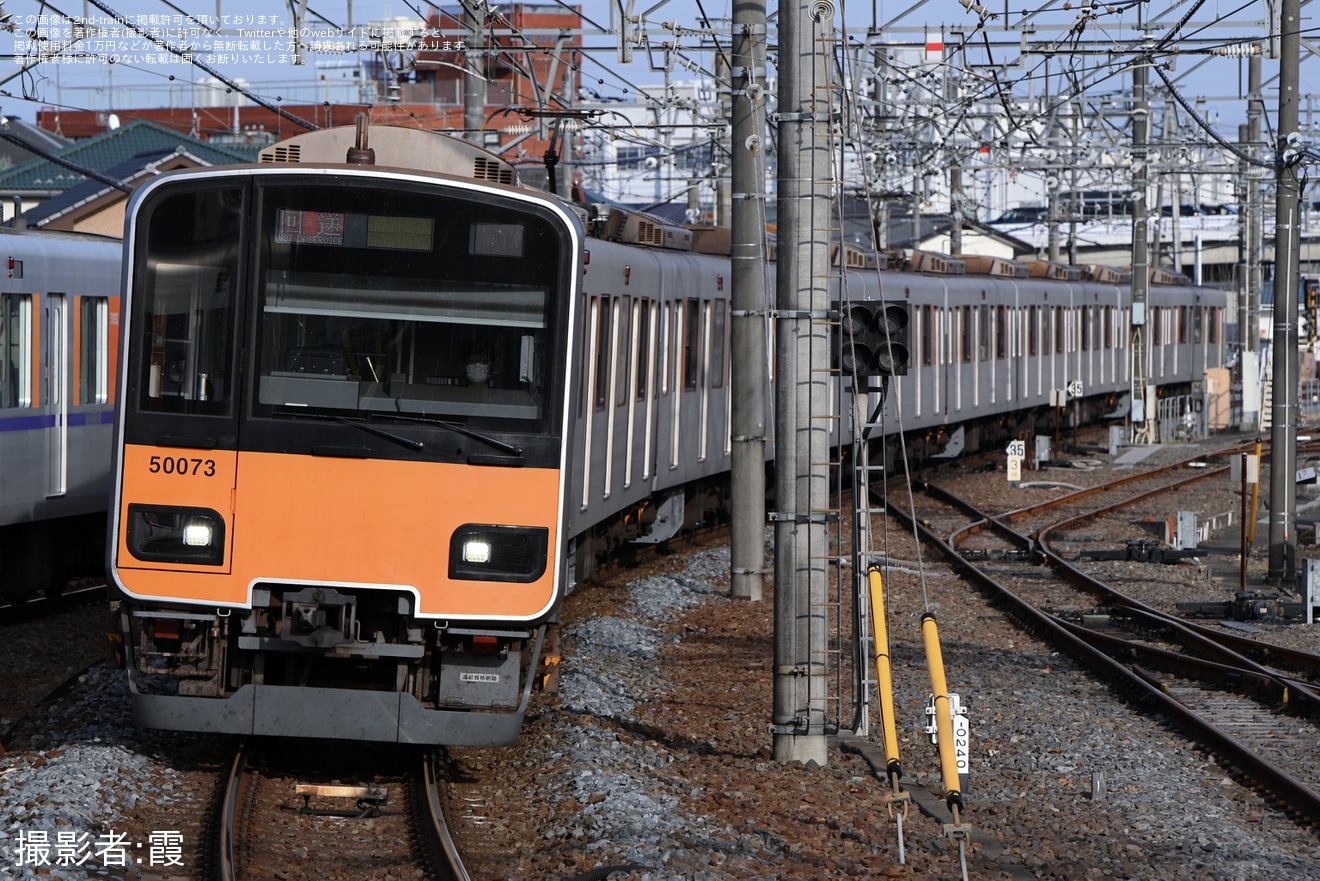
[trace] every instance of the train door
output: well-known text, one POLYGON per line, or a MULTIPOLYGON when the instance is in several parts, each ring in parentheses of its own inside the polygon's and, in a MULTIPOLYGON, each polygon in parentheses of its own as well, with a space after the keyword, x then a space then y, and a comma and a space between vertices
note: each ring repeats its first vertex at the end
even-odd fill
POLYGON ((948 416, 949 394, 948 390, 949 376, 953 359, 951 349, 953 313, 948 304, 947 293, 941 303, 936 306, 935 317, 937 346, 935 376, 934 412, 948 416))
POLYGON ((685 322, 682 320, 687 300, 679 299, 670 303, 668 353, 669 363, 667 368, 668 386, 671 395, 669 448, 670 452, 668 467, 672 470, 678 468, 680 463, 683 359, 685 322))
POLYGON ((66 495, 67 486, 68 414, 68 396, 69 372, 66 368, 68 355, 67 298, 65 294, 55 293, 44 296, 43 322, 42 371, 46 379, 45 405, 51 420, 51 429, 48 433, 48 483, 46 493, 48 498, 66 495))
POLYGON ((592 458, 594 448, 593 437, 599 390, 603 383, 602 373, 603 369, 600 340, 602 329, 602 303, 607 303, 609 298, 593 296, 588 299, 588 307, 584 316, 584 338, 587 348, 584 359, 583 384, 581 399, 583 427, 582 495, 579 503, 583 511, 590 505, 592 477, 594 472, 592 458))

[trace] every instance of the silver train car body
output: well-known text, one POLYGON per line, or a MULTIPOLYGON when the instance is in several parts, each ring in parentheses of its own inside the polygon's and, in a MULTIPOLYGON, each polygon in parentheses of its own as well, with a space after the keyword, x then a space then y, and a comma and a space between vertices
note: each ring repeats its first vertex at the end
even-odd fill
MULTIPOLYGON (((590 254, 578 309, 583 343, 580 403, 573 436, 578 574, 585 577, 593 561, 628 552, 633 542, 656 542, 724 515, 730 452, 729 262, 725 256, 589 239, 590 254)), ((1003 443, 1031 430, 1052 431, 1055 395, 1080 382, 1079 417, 1120 419, 1128 414, 1131 383, 1131 286, 1124 272, 1096 268, 1094 280, 1083 280, 1081 270, 1054 265, 1036 267, 1044 277, 1033 277, 1030 266, 1002 260, 956 260, 940 254, 907 254, 905 269, 853 268, 830 295, 837 305, 902 303, 910 313, 908 374, 894 379, 884 415, 886 432, 904 432, 908 453, 920 460, 1003 443)), ((1187 391, 1211 369, 1226 366, 1225 293, 1158 270, 1151 274, 1147 330, 1153 342, 1149 381, 1168 393, 1187 391)), ((773 353, 773 326, 767 326, 767 351, 773 353)), ((775 264, 767 275, 772 298, 775 264)), ((675 229, 668 239, 685 242, 675 229)), ((864 254, 856 262, 875 263, 864 254)))
POLYGON ((97 576, 103 571, 105 527, 109 480, 122 243, 116 238, 39 230, 0 228, 0 397, 0 596, 19 597, 60 589, 71 576, 97 576))

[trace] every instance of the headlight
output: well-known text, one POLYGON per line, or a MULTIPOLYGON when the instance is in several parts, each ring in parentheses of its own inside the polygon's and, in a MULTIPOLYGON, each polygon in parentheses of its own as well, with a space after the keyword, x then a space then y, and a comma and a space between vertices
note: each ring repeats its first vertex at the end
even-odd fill
POLYGON ((211 524, 207 519, 192 517, 184 525, 182 535, 183 544, 192 547, 211 547, 213 540, 214 532, 211 524))
POLYGON ((538 580, 546 570, 549 529, 544 528, 467 524, 456 530, 451 539, 449 570, 449 578, 456 580, 499 581, 526 583, 538 580))
POLYGON ((127 545, 130 553, 139 560, 157 562, 206 565, 222 565, 224 555, 224 522, 218 512, 207 509, 130 504, 128 511, 127 545))

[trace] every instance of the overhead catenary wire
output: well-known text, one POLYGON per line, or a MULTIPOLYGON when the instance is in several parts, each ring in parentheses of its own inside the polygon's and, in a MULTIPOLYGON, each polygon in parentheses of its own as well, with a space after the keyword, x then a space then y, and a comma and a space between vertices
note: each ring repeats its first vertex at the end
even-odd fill
POLYGON ((173 54, 186 59, 192 64, 260 105, 287 120, 308 130, 318 130, 320 126, 285 110, 277 104, 253 93, 219 72, 209 65, 147 30, 139 27, 127 18, 108 6, 101 0, 86 0, 118 23, 173 54))

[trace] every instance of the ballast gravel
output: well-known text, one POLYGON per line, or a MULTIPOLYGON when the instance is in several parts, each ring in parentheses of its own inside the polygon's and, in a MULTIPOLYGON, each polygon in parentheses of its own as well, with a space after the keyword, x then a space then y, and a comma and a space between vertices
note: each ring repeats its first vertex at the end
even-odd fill
MULTIPOLYGON (((949 685, 970 706, 971 761, 962 820, 975 831, 966 859, 968 878, 1271 881, 1320 878, 1320 837, 1253 793, 1205 751, 1113 693, 1053 647, 1016 628, 940 562, 922 562, 910 537, 897 536, 889 555, 904 562, 888 581, 896 709, 906 785, 917 797, 904 816, 902 861, 885 783, 853 742, 834 741, 824 767, 779 763, 772 759, 773 602, 730 599, 726 547, 689 549, 576 591, 565 602, 560 689, 535 695, 523 735, 515 748, 455 750, 460 761, 499 781, 486 802, 525 848, 517 879, 608 877, 621 881, 675 879, 960 878, 958 845, 946 836, 939 761, 923 729, 929 684, 918 621, 927 608, 936 613, 949 685)), ((207 795, 195 758, 223 752, 227 740, 141 730, 131 727, 123 674, 93 665, 66 694, 15 725, 25 707, 0 700, 0 731, 14 725, 0 760, 0 880, 194 877, 201 846, 197 831, 142 828, 143 805, 165 801, 201 816, 207 795), (127 830, 135 836, 121 855, 106 844, 127 830), (55 865, 60 841, 82 865, 55 865), (48 844, 46 865, 35 861, 34 839, 48 844), (183 841, 147 836, 174 830, 183 841)), ((13 650, 17 635, 0 632, 0 675, 7 684, 64 675, 69 664, 43 651, 13 650)), ((24 626, 24 638, 45 627, 44 647, 96 641, 104 615, 54 619, 24 626)), ((1206 574, 1167 566, 1152 577, 1186 600, 1210 595, 1206 574)), ((1314 629, 1275 625, 1290 644, 1320 646, 1314 629)), ((982 479, 987 496, 998 497, 1004 475, 968 475, 960 491, 982 479)))

